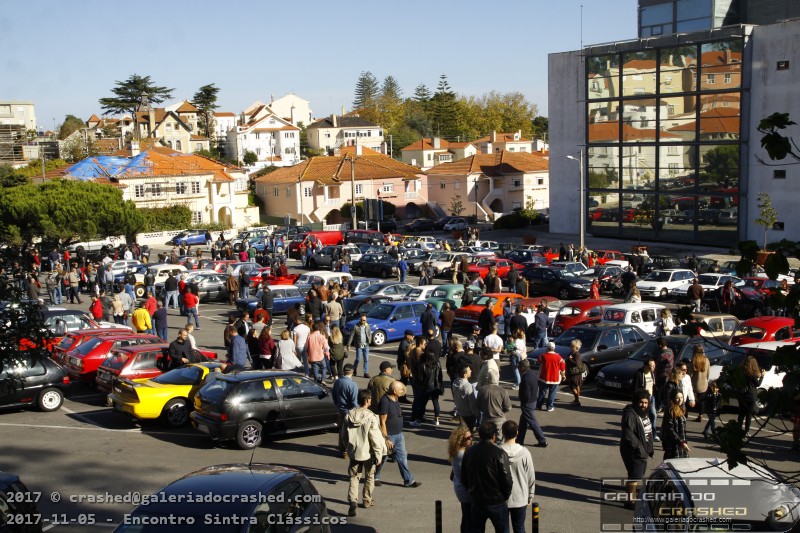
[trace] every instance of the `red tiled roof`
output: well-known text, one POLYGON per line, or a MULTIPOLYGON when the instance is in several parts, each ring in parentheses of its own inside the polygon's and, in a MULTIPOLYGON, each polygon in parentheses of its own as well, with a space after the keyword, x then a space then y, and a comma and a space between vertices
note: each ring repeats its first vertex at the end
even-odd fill
MULTIPOLYGON (((531 140, 526 138, 521 137, 515 141, 514 137, 515 133, 496 133, 496 142, 502 143, 515 142, 531 142, 531 140)), ((491 142, 491 136, 486 136, 471 142, 474 144, 482 143, 491 142)))
POLYGON ((230 112, 215 112, 214 115, 216 117, 235 117, 236 115, 234 113, 230 112))
MULTIPOLYGON (((740 130, 740 118, 736 108, 721 108, 712 108, 707 111, 700 114, 700 134, 724 133, 731 134, 739 134, 740 130)), ((671 128, 668 131, 683 131, 694 132, 696 128, 696 120, 671 128)))
MULTIPOLYGON (((619 122, 601 122, 588 125, 588 136, 590 142, 611 142, 619 140, 619 122)), ((632 141, 655 140, 656 136, 656 129, 642 129, 633 127, 627 124, 623 124, 623 129, 622 133, 623 141, 632 141)), ((659 136, 663 139, 668 138, 680 139, 680 135, 670 134, 669 132, 661 131, 659 136)))
MULTIPOLYGON (((346 181, 350 179, 350 161, 343 158, 352 152, 343 150, 344 154, 337 156, 323 156, 313 157, 294 166, 280 168, 268 174, 255 179, 256 182, 277 183, 293 183, 299 181, 315 181, 328 185, 340 183, 334 177, 341 181, 346 181)), ((357 181, 364 180, 387 179, 397 178, 407 180, 418 179, 422 174, 417 168, 403 163, 381 154, 362 151, 362 155, 355 158, 355 177, 357 181)), ((347 149, 354 150, 352 146, 347 149)))
POLYGON ((493 175, 526 172, 541 172, 549 170, 549 161, 541 155, 524 152, 510 152, 502 149, 501 151, 489 154, 477 154, 455 162, 441 164, 428 170, 428 175, 466 175, 476 173, 482 173, 488 175, 493 175))
POLYGON ((185 100, 175 111, 178 113, 196 113, 199 111, 197 107, 185 100))
POLYGON ((401 149, 401 151, 412 151, 441 149, 445 150, 453 145, 444 139, 439 140, 440 144, 440 148, 434 148, 433 142, 433 138, 424 138, 401 149))

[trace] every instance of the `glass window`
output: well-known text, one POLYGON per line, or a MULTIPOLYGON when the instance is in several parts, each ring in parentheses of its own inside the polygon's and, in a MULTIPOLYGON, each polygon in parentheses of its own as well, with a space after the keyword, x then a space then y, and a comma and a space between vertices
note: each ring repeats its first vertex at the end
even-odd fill
POLYGON ((663 94, 689 92, 696 89, 696 76, 697 48, 694 44, 678 47, 661 49, 659 56, 660 71, 659 78, 659 92, 663 94))
POLYGON ((599 99, 615 97, 619 95, 619 56, 615 54, 599 56, 592 56, 587 59, 587 95, 588 99, 599 99))
POLYGON ((588 141, 591 143, 606 143, 619 141, 619 117, 618 115, 620 106, 618 101, 611 101, 607 102, 598 102, 590 103, 588 107, 587 125, 588 131, 588 141))
POLYGON ((648 50, 623 54, 622 80, 623 96, 651 94, 655 94, 657 86, 657 72, 656 49, 648 50))
POLYGON ((619 186, 619 175, 617 170, 618 164, 618 156, 619 150, 615 147, 592 147, 587 150, 588 166, 588 185, 590 189, 617 189, 619 186))
POLYGON ((741 40, 734 40, 703 44, 701 48, 700 64, 701 72, 701 90, 714 90, 737 89, 741 87, 742 55, 742 49, 741 40))
POLYGON ((701 18, 710 18, 712 14, 711 0, 677 0, 676 11, 678 21, 701 18))
POLYGON ((693 161, 695 160, 696 148, 690 145, 663 145, 659 147, 659 170, 658 174, 659 182, 658 188, 663 191, 682 190, 689 185, 693 190, 694 182, 694 166, 693 161))
MULTIPOLYGON (((738 143, 729 145, 703 145, 699 147, 700 155, 699 176, 700 188, 705 191, 713 191, 723 195, 737 194, 740 174, 740 149, 738 143)), ((724 204, 723 208, 732 207, 724 204)))
POLYGON ((599 191, 595 193, 591 193, 591 197, 599 199, 599 206, 588 209, 587 225, 595 232, 607 234, 616 234, 618 227, 620 200, 620 194, 606 191, 599 191))
POLYGON ((651 146, 624 146, 622 149, 622 185, 623 189, 655 189, 655 147, 651 146))

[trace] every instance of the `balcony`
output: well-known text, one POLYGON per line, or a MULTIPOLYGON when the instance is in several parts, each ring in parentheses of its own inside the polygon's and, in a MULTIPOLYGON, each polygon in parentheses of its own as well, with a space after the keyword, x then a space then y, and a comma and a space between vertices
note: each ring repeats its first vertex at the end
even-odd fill
POLYGON ((329 198, 325 200, 324 205, 329 206, 334 206, 339 205, 343 202, 341 198, 329 198))
POLYGON ((412 199, 419 198, 420 196, 418 191, 413 191, 411 192, 405 192, 404 194, 404 198, 407 199, 412 199))

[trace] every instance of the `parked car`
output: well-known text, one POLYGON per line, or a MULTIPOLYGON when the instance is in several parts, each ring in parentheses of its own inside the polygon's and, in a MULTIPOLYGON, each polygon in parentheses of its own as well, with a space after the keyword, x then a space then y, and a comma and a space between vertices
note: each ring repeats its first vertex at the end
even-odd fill
POLYGON ((67 352, 78 347, 84 342, 96 336, 127 334, 133 333, 130 327, 120 325, 118 328, 90 328, 66 333, 66 335, 53 345, 51 352, 51 358, 61 365, 65 364, 65 357, 67 352))
POLYGON ((737 346, 758 342, 777 341, 800 340, 800 336, 794 328, 794 318, 771 316, 763 316, 749 319, 740 323, 733 332, 730 339, 730 344, 737 346))
MULTIPOLYGON (((269 287, 273 296, 273 315, 284 314, 291 308, 298 304, 304 307, 306 302, 305 295, 298 287, 289 285, 270 285, 269 287)), ((236 307, 241 311, 248 310, 251 314, 256 310, 257 306, 261 301, 261 292, 257 292, 256 296, 244 298, 240 298, 236 300, 236 307)))
MULTIPOLYGON (((96 385, 98 390, 108 393, 112 391, 114 381, 121 378, 134 379, 148 379, 156 377, 162 373, 157 364, 168 345, 164 344, 150 344, 114 349, 109 356, 99 367, 95 379, 96 385)), ((196 349, 191 362, 208 362, 216 359, 216 352, 196 349)))
POLYGON ((402 300, 407 293, 414 287, 410 284, 397 282, 388 282, 384 281, 379 283, 371 284, 359 291, 352 293, 356 296, 360 295, 377 296, 385 296, 394 301, 402 300))
POLYGON ((149 380, 136 380, 122 379, 115 382, 107 400, 115 412, 127 414, 139 420, 160 419, 168 425, 175 427, 182 426, 188 422, 190 412, 194 405, 193 401, 196 393, 210 377, 216 377, 216 371, 221 368, 222 362, 209 362, 189 365, 174 369, 149 380))
POLYGON ((713 337, 727 343, 740 322, 735 316, 729 314, 719 313, 693 313, 692 317, 702 325, 699 334, 706 337, 713 337))
MULTIPOLYGON (((564 359, 568 358, 571 351, 570 343, 576 339, 581 341, 581 361, 588 366, 587 377, 593 378, 597 371, 609 364, 626 358, 652 337, 636 326, 621 324, 613 324, 591 323, 574 326, 554 339, 556 350, 564 359)), ((540 348, 530 352, 528 357, 537 363, 534 365, 538 367, 538 358, 548 349, 540 348)))
POLYGON ((612 261, 626 260, 624 256, 621 252, 614 250, 593 250, 597 256, 596 262, 601 265, 606 263, 612 261))
POLYGON ((200 245, 206 243, 205 235, 206 231, 204 230, 186 230, 176 235, 166 242, 167 245, 187 246, 188 245, 200 245))
POLYGON ((294 286, 304 292, 311 288, 313 286, 326 285, 331 281, 342 284, 344 277, 353 277, 346 273, 326 271, 312 271, 300 275, 295 281, 294 286))
POLYGON ((0 407, 16 407, 34 405, 44 412, 56 411, 62 406, 64 397, 69 394, 70 379, 65 370, 51 359, 39 356, 32 352, 19 352, 16 356, 6 361, 0 372, 0 407))
POLYGON ((503 280, 513 266, 518 272, 522 272, 524 269, 523 265, 514 262, 508 259, 492 258, 485 258, 468 268, 469 274, 477 273, 481 278, 485 278, 491 267, 496 267, 498 276, 503 280))
MULTIPOLYGON (((422 334, 421 316, 426 310, 426 302, 387 302, 376 305, 367 313, 367 319, 372 332, 372 344, 379 347, 389 341, 400 340, 404 335, 404 330, 412 330, 416 336, 422 334)), ((356 318, 346 323, 343 333, 346 340, 355 324, 359 322, 360 318, 356 318)))
POLYGON ((547 266, 543 265, 535 268, 529 268, 522 271, 522 275, 528 282, 528 286, 529 294, 545 294, 554 295, 563 300, 582 298, 588 297, 590 293, 591 281, 568 272, 557 267, 547 266))
POLYGON ((461 307, 455 310, 455 324, 477 324, 480 313, 486 306, 487 301, 493 313, 496 318, 502 316, 505 300, 510 299, 512 306, 523 305, 521 306, 532 305, 538 300, 534 299, 526 299, 521 295, 513 293, 488 293, 480 295, 476 298, 471 305, 461 307))
MULTIPOLYGON (((697 276, 698 282, 705 291, 712 291, 724 286, 727 281, 731 281, 734 286, 743 285, 744 281, 738 277, 725 274, 715 273, 705 273, 697 276)), ((673 289, 670 293, 674 298, 681 300, 687 300, 688 289, 694 282, 687 282, 673 289)))
POLYGON ((642 279, 635 284, 643 298, 648 297, 655 297, 666 298, 672 290, 684 284, 688 281, 692 281, 695 277, 695 273, 688 269, 669 269, 665 270, 656 270, 648 274, 642 279))
POLYGON ((583 273, 588 269, 582 262, 576 261, 552 261, 550 264, 551 266, 560 268, 570 273, 583 277, 583 273))
POLYGON ((367 313, 373 308, 380 303, 393 301, 388 296, 380 295, 375 296, 366 294, 359 294, 361 295, 351 296, 342 300, 343 309, 346 322, 356 318, 360 318, 361 313, 367 313))
POLYGON ((347 287, 350 293, 356 293, 362 291, 367 287, 373 284, 383 281, 383 280, 379 278, 350 278, 347 282, 347 287))
POLYGON ((664 517, 669 517, 670 531, 696 531, 722 529, 729 531, 796 531, 800 517, 800 490, 793 484, 784 482, 781 477, 753 461, 740 462, 733 468, 726 458, 692 458, 668 459, 656 466, 641 486, 635 505, 633 521, 636 531, 653 531, 664 525, 664 517), (715 522, 708 518, 718 518, 715 522))
POLYGON ((598 322, 602 319, 603 313, 606 307, 614 303, 609 300, 604 300, 577 300, 566 303, 560 308, 554 320, 552 328, 552 335, 557 336, 575 326, 580 324, 598 322))
POLYGON ((213 274, 204 274, 194 277, 189 284, 196 287, 199 300, 202 302, 213 301, 228 301, 228 292, 226 288, 227 275, 215 273, 213 274))
POLYGON ((277 371, 247 371, 219 376, 205 384, 194 396, 194 410, 190 415, 193 427, 210 436, 213 441, 235 441, 241 449, 251 449, 260 446, 264 435, 286 434, 314 430, 336 429, 337 409, 327 388, 302 375, 293 372, 277 371))
POLYGON ((383 246, 385 243, 385 238, 382 232, 374 230, 368 230, 363 229, 359 230, 349 230, 344 233, 344 244, 357 244, 362 243, 383 246))
POLYGON ((659 325, 661 320, 660 315, 665 306, 653 303, 624 303, 609 306, 605 309, 601 322, 610 323, 630 324, 639 327, 649 334, 655 334, 659 325))
POLYGON ((433 228, 431 229, 438 230, 444 230, 445 225, 456 217, 452 216, 444 216, 439 218, 433 223, 433 228))
POLYGON ((443 231, 463 231, 469 226, 465 218, 460 217, 456 217, 448 222, 443 226, 443 231))
POLYGON ((532 250, 515 249, 509 252, 505 253, 505 258, 519 264, 528 263, 526 262, 548 263, 544 256, 543 252, 532 250))
POLYGON ((313 269, 322 268, 333 268, 334 261, 333 260, 334 253, 338 253, 340 259, 344 250, 350 255, 351 261, 356 261, 360 259, 362 254, 359 248, 353 245, 337 245, 335 246, 326 246, 321 250, 312 254, 308 261, 308 267, 313 269))
MULTIPOLYGON (((206 467, 183 477, 160 490, 150 498, 148 503, 139 505, 114 532, 119 533, 137 533, 151 529, 139 524, 155 524, 165 517, 180 517, 187 523, 196 525, 214 523, 197 528, 205 531, 310 532, 329 533, 328 516, 325 502, 308 478, 300 471, 289 467, 249 462, 241 464, 224 464, 206 467), (195 503, 193 496, 213 493, 215 503, 195 503)), ((172 526, 172 531, 189 530, 194 526, 172 526)), ((248 405, 257 405, 256 401, 249 401, 248 405)))
POLYGON ((427 301, 431 296, 434 291, 438 289, 439 285, 424 285, 420 286, 412 287, 409 290, 402 298, 403 301, 427 301))
POLYGON ((436 288, 427 299, 428 302, 433 304, 439 311, 442 303, 446 302, 451 303, 451 307, 454 309, 461 307, 463 302, 465 291, 470 291, 471 295, 471 301, 473 301, 483 292, 480 288, 473 285, 465 286, 461 284, 447 284, 435 286, 436 288))
POLYGON ((434 230, 434 221, 430 219, 424 218, 417 218, 408 223, 404 227, 405 231, 409 231, 413 232, 434 230))
MULTIPOLYGON (((766 297, 761 291, 753 287, 745 286, 738 286, 733 288, 737 296, 730 310, 730 313, 740 318, 758 317, 764 314, 766 306, 766 297)), ((703 312, 727 312, 721 288, 715 290, 706 292, 701 301, 700 310, 703 312)))
POLYGON ((387 254, 364 254, 358 261, 354 261, 351 268, 354 273, 360 275, 377 275, 383 278, 387 278, 398 273, 397 266, 398 260, 387 254))
POLYGON ((16 474, 0 471, 0 530, 9 533, 40 533, 43 529, 43 521, 36 518, 42 516, 37 505, 40 493, 30 491, 16 474), (24 524, 26 520, 31 523, 24 524))
POLYGON ((154 335, 129 332, 115 335, 105 335, 95 336, 68 352, 61 358, 65 369, 72 380, 86 384, 90 384, 94 382, 98 369, 113 349, 144 345, 158 344, 163 342, 160 338, 154 335))
MULTIPOLYGON (((597 374, 596 379, 599 388, 604 390, 622 394, 629 398, 634 389, 633 381, 637 371, 642 368, 646 361, 657 356, 660 352, 656 339, 651 339, 632 353, 628 358, 607 366, 597 374)), ((701 336, 671 335, 666 337, 667 345, 675 355, 675 361, 686 360, 690 361, 693 355, 695 346, 702 346, 705 354, 712 365, 736 349, 719 340, 701 336)))

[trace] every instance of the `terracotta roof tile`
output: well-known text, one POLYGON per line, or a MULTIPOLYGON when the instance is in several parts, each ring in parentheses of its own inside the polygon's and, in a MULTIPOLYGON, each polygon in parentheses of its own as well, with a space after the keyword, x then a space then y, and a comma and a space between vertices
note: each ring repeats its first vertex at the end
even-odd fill
POLYGON ((100 118, 95 114, 94 114, 87 120, 87 124, 89 123, 96 122, 100 122, 100 118))
POLYGON ((175 111, 178 113, 196 113, 199 111, 197 107, 185 100, 175 111))
MULTIPOLYGON (((732 108, 719 107, 713 108, 700 114, 700 134, 706 134, 721 133, 734 134, 738 135, 740 132, 740 117, 737 108, 732 108)), ((694 132, 696 128, 696 121, 692 121, 685 124, 679 125, 669 129, 669 131, 683 131, 694 132)))
POLYGON ((428 170, 428 175, 466 175, 476 173, 482 173, 488 175, 494 175, 523 172, 541 172, 549 170, 549 163, 548 159, 537 154, 522 152, 511 152, 504 150, 490 154, 477 154, 455 162, 440 164, 428 170))
POLYGON ((216 117, 235 117, 236 115, 234 113, 230 112, 215 112, 214 115, 216 117))
MULTIPOLYGON (((338 183, 334 176, 343 181, 350 180, 350 160, 344 160, 345 154, 340 156, 322 156, 314 157, 294 166, 280 168, 271 173, 254 179, 258 182, 275 183, 291 183, 299 181, 315 181, 329 185, 338 183)), ((403 163, 381 154, 362 154, 355 159, 355 177, 356 181, 367 180, 399 178, 406 180, 418 179, 422 175, 417 168, 403 163)))
MULTIPOLYGON (((588 125, 588 135, 590 142, 613 142, 619 140, 619 122, 600 122, 588 125)), ((656 140, 656 129, 643 129, 635 128, 624 123, 622 135, 624 141, 656 140)), ((663 131, 660 131, 660 138, 680 139, 680 136, 663 131)))
MULTIPOLYGON (((426 150, 432 150, 436 149, 433 145, 433 138, 424 138, 401 149, 401 151, 407 151, 415 150, 413 151, 426 150)), ((440 149, 447 149, 453 145, 444 139, 440 139, 440 149)))
MULTIPOLYGON (((515 141, 514 137, 515 133, 496 133, 496 142, 531 142, 531 140, 526 138, 521 137, 515 141)), ((491 136, 486 136, 471 142, 474 144, 489 142, 491 142, 491 136)))

